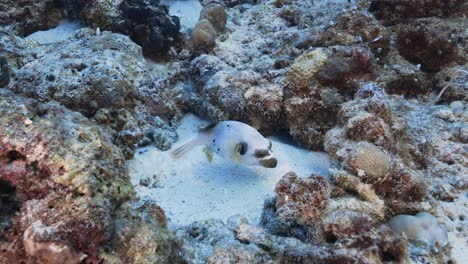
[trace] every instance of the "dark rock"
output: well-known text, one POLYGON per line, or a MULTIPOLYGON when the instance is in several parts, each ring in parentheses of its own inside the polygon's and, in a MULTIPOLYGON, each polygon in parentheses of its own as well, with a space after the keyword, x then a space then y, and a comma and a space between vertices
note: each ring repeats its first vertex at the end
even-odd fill
POLYGON ((9 70, 8 63, 6 58, 2 56, 0 56, 0 88, 2 88, 8 85, 10 81, 9 70))
POLYGON ((15 33, 21 36, 26 36, 40 30, 46 30, 56 26, 63 20, 69 18, 69 16, 66 9, 62 8, 60 1, 54 0, 34 1, 36 0, 2 0, 0 3, 0 26, 11 29, 15 33))
POLYGON ((180 22, 178 17, 169 15, 166 7, 159 5, 159 0, 153 0, 149 1, 141 0, 124 0, 120 5, 123 21, 118 27, 119 31, 130 36, 131 39, 143 47, 143 53, 148 56, 153 57, 157 57, 166 54, 169 50, 173 46, 177 43, 180 27, 180 22))
POLYGON ((372 0, 369 10, 374 13, 378 18, 383 20, 389 24, 397 23, 409 18, 417 18, 435 16, 444 17, 458 13, 463 14, 463 10, 466 10, 466 0, 387 0, 372 0))
POLYGON ((421 68, 426 71, 438 71, 444 66, 455 60, 458 52, 457 43, 449 38, 451 34, 450 29, 442 25, 430 23, 426 23, 423 21, 418 21, 408 25, 404 25, 400 27, 397 37, 397 42, 399 53, 409 61, 415 64, 421 64, 421 68))

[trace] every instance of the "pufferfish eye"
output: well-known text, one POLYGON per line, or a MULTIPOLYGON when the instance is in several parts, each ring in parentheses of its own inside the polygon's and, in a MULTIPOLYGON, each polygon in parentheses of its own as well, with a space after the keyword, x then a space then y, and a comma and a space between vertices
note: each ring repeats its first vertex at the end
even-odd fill
POLYGON ((237 150, 239 151, 240 155, 245 155, 248 149, 248 147, 247 143, 243 142, 239 143, 237 146, 237 150))

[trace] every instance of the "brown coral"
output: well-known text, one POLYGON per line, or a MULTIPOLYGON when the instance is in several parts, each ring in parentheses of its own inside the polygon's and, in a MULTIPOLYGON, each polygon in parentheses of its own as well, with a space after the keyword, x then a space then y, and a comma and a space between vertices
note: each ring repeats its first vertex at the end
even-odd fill
POLYGON ((200 13, 200 20, 202 19, 206 19, 213 25, 214 29, 218 32, 223 32, 225 28, 227 21, 227 13, 223 5, 219 3, 212 3, 203 7, 203 8, 200 13))
POLYGON ((201 19, 196 25, 192 33, 191 38, 192 44, 195 50, 209 51, 210 50, 215 46, 215 41, 217 33, 213 26, 212 25, 209 20, 205 19, 201 19))

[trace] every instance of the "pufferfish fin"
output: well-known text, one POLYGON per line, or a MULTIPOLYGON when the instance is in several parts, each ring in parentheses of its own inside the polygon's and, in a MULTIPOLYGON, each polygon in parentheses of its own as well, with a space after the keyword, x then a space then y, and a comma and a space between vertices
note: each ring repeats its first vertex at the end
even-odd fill
POLYGON ((172 154, 175 158, 179 158, 181 157, 196 146, 198 145, 197 138, 194 138, 190 140, 177 148, 173 151, 172 150, 172 154))
POLYGON ((213 153, 209 147, 205 146, 203 149, 203 152, 207 158, 207 159, 209 162, 210 164, 213 160, 213 153))
POLYGON ((242 146, 240 144, 236 144, 235 148, 234 149, 234 160, 238 163, 240 163, 241 153, 240 155, 242 146))
POLYGON ((201 125, 200 125, 198 129, 199 132, 205 132, 209 131, 217 125, 217 123, 209 123, 201 125))

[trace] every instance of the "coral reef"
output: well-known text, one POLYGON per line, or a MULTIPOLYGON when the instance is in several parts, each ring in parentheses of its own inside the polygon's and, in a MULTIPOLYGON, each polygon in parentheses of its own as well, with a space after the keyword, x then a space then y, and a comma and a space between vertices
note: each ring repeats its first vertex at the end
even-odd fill
POLYGON ((461 0, 339 0, 317 1, 293 0, 203 0, 198 25, 182 32, 179 17, 169 15, 169 6, 158 0, 71 0, 19 1, 3 0, 0 8, 0 263, 348 263, 414 262, 419 263, 454 263, 466 256, 467 217, 468 159, 467 49, 468 39, 466 16, 468 4, 461 0), (261 223, 250 223, 238 215, 226 221, 210 219, 176 227, 155 202, 137 198, 129 180, 127 162, 138 148, 153 144, 164 152, 178 139, 176 128, 183 113, 192 112, 212 121, 239 120, 256 127, 265 135, 288 134, 294 143, 311 150, 324 150, 330 155, 332 167, 326 176, 299 177, 292 168, 276 185, 276 195, 265 201, 261 223), (55 27, 65 19, 77 20, 82 27, 65 40, 45 45, 25 37, 37 31, 55 27))

